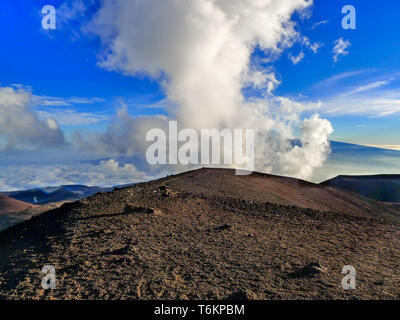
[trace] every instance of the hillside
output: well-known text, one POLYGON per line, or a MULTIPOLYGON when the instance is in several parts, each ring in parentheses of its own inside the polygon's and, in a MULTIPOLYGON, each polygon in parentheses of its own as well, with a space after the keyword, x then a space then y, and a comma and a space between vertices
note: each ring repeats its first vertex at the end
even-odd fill
POLYGON ((0 194, 0 231, 10 226, 25 220, 22 216, 24 212, 28 211, 29 209, 33 207, 32 205, 24 202, 13 199, 4 195, 0 194))
POLYGON ((9 228, 9 227, 27 220, 46 211, 56 208, 60 207, 63 203, 54 203, 43 205, 34 205, 8 197, 0 193, 0 231, 9 228))
POLYGON ((16 200, 1 194, 0 195, 0 214, 8 213, 19 212, 26 210, 32 207, 32 205, 31 204, 16 200))
POLYGON ((321 183, 325 186, 331 186, 353 192, 378 201, 389 202, 400 202, 400 175, 378 175, 356 176, 349 176, 342 175, 321 183))
POLYGON ((388 206, 330 187, 315 185, 298 180, 254 173, 250 176, 235 176, 232 170, 202 169, 96 195, 48 212, 0 233, 0 298, 15 299, 25 298, 42 299, 359 299, 400 299, 400 229, 396 207, 388 206), (45 291, 40 287, 42 266, 55 265, 57 277, 57 290, 45 291), (346 291, 341 288, 342 268, 346 265, 354 265, 357 271, 357 290, 346 291))
POLYGON ((392 206, 385 205, 369 199, 355 195, 346 191, 328 186, 314 184, 302 180, 253 172, 252 176, 235 176, 230 170, 204 169, 195 172, 195 176, 189 173, 184 173, 173 177, 165 178, 169 185, 177 190, 182 191, 190 190, 191 192, 230 197, 239 198, 261 202, 267 202, 284 205, 295 206, 317 210, 326 211, 339 212, 351 215, 368 216, 380 216, 388 214, 398 217, 399 208, 393 209, 392 206))

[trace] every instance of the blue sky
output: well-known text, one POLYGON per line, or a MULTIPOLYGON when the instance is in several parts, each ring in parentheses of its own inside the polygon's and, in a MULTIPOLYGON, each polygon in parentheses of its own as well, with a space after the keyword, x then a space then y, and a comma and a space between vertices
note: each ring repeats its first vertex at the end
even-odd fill
MULTIPOLYGON (((102 103, 86 104, 72 104, 70 108, 78 111, 111 115, 115 112, 116 102, 121 97, 130 102, 133 114, 147 114, 149 110, 143 110, 142 105, 156 103, 165 97, 157 81, 144 77, 128 77, 122 74, 108 71, 98 67, 97 56, 101 50, 99 39, 82 33, 80 29, 83 18, 71 21, 68 26, 60 26, 57 30, 46 31, 41 28, 41 8, 50 1, 27 1, 3 1, 0 8, 0 28, 10 32, 1 32, 0 37, 5 49, 0 51, 1 85, 21 84, 31 86, 35 94, 62 98, 79 97, 98 97, 104 99, 102 103)), ((297 22, 297 28, 312 41, 323 44, 316 55, 302 44, 295 44, 272 65, 282 83, 277 89, 277 94, 295 96, 301 95, 314 100, 323 100, 347 90, 379 81, 383 78, 394 75, 393 81, 377 89, 388 90, 398 90, 400 82, 396 73, 400 71, 400 50, 398 14, 400 10, 400 2, 386 0, 379 3, 372 1, 350 1, 356 10, 357 30, 344 30, 341 25, 342 17, 341 8, 350 2, 346 1, 330 1, 316 0, 313 8, 311 18, 305 19, 295 16, 293 20, 297 22), (333 63, 332 56, 333 42, 340 38, 350 41, 349 55, 341 56, 337 63, 333 63), (322 82, 339 75, 353 72, 360 74, 323 86, 317 86, 322 82), (303 51, 306 56, 296 66, 288 59, 287 54, 297 55, 303 51), (316 27, 312 27, 319 22, 325 22, 316 27)), ((348 115, 336 114, 328 116, 335 129, 332 139, 349 142, 369 144, 400 144, 400 130, 397 125, 400 115, 392 114, 386 117, 377 117, 373 114, 366 116, 361 112, 348 115)), ((98 5, 94 4, 85 16, 89 16, 97 9, 98 5)), ((55 7, 62 5, 66 1, 51 1, 55 7)), ((374 92, 366 91, 365 98, 374 92)), ((96 123, 98 128, 105 123, 96 123)))
MULTIPOLYGON (((49 1, 29 1, 20 0, 3 2, 0 8, 1 15, 0 26, 2 30, 12 30, 12 32, 5 32, 0 34, 0 39, 7 49, 0 52, 1 66, 1 85, 21 84, 32 87, 34 94, 65 99, 75 97, 102 98, 103 102, 91 104, 71 104, 71 108, 80 112, 100 113, 110 116, 115 113, 116 103, 119 98, 123 98, 129 101, 139 109, 143 105, 154 103, 163 99, 163 94, 157 82, 148 78, 140 77, 128 77, 118 73, 106 71, 97 66, 97 56, 100 51, 99 40, 91 36, 83 35, 80 29, 83 19, 78 18, 69 22, 67 26, 59 26, 56 30, 46 31, 42 29, 41 22, 43 16, 41 12, 42 7, 50 3, 49 1)), ((50 1, 56 8, 67 1, 50 1)), ((88 12, 89 16, 94 12, 88 12)))
MULTIPOLYGON (((263 67, 273 71, 280 84, 274 90, 275 95, 303 101, 322 102, 318 114, 330 121, 334 129, 331 140, 367 145, 392 146, 400 145, 400 59, 399 22, 400 2, 393 0, 376 1, 368 0, 335 1, 315 0, 311 9, 307 10, 306 15, 295 13, 291 20, 296 23, 295 29, 303 40, 298 40, 270 61, 263 60, 267 55, 261 52, 254 54, 253 58, 262 61, 263 67), (343 30, 341 23, 344 16, 341 12, 342 7, 348 4, 355 6, 357 26, 355 30, 343 30), (349 46, 334 62, 334 46, 340 39, 349 46)), ((46 146, 50 159, 65 158, 73 153, 72 140, 77 131, 90 135, 106 130, 122 103, 127 106, 128 112, 132 117, 166 115, 167 96, 158 78, 150 77, 144 73, 128 74, 99 66, 99 58, 106 50, 101 38, 88 31, 86 26, 102 5, 96 1, 87 1, 85 11, 73 10, 75 1, 51 0, 38 1, 14 0, 0 3, 0 39, 2 46, 0 53, 0 87, 28 90, 34 97, 34 112, 40 119, 48 117, 54 118, 65 136, 65 145, 59 149, 46 146), (63 10, 57 11, 57 30, 43 30, 41 23, 43 5, 53 4, 57 10, 64 6, 63 10)), ((3 163, 20 160, 21 156, 16 152, 2 155, 3 163)), ((87 153, 80 160, 88 160, 103 157, 87 153)), ((28 148, 32 159, 40 152, 36 148, 28 148)))

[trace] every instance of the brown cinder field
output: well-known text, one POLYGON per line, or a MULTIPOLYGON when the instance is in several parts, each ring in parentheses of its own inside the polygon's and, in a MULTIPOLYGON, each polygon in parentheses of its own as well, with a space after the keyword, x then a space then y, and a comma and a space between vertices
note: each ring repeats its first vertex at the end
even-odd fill
POLYGON ((317 185, 298 180, 255 173, 249 176, 235 176, 233 170, 215 169, 202 169, 92 196, 40 215, 0 233, 0 298, 5 299, 400 299, 400 211, 397 206, 374 201, 335 188, 317 185), (52 265, 56 267, 57 289, 44 291, 41 286, 41 270, 44 265, 52 265), (357 273, 357 286, 355 290, 343 290, 341 269, 346 265, 355 266, 357 273))

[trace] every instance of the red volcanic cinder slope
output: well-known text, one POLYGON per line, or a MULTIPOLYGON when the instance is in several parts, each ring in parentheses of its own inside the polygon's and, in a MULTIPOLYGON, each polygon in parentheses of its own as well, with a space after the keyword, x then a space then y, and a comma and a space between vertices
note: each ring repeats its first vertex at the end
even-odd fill
POLYGON ((347 214, 367 217, 370 216, 380 216, 388 214, 398 215, 400 207, 397 207, 370 199, 364 197, 348 191, 329 186, 315 184, 298 179, 272 175, 255 172, 247 176, 240 176, 236 175, 234 170, 206 168, 184 173, 159 180, 164 181, 178 190, 184 191, 189 190, 193 192, 232 197, 261 202, 267 202, 271 203, 323 211, 338 212, 347 214))
POLYGON ((0 194, 0 214, 9 213, 18 213, 29 209, 34 206, 28 203, 13 199, 4 195, 0 194))
POLYGON ((98 194, 47 212, 0 232, 0 299, 232 299, 400 299, 400 226, 396 207, 364 198, 352 193, 299 180, 256 173, 249 176, 235 176, 233 170, 201 169, 98 194), (57 290, 44 291, 40 285, 43 265, 54 265, 57 276, 57 290), (356 290, 342 290, 342 268, 347 265, 354 266, 360 281, 356 290))

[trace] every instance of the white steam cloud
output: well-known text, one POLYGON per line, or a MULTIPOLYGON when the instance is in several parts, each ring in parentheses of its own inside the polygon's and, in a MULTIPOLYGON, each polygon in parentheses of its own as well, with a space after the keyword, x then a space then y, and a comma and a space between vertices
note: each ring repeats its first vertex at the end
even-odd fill
MULTIPOLYGON (((294 12, 305 14, 313 1, 299 0, 130 0, 103 0, 100 10, 88 25, 87 30, 101 37, 105 49, 99 64, 104 68, 130 75, 144 74, 159 80, 164 87, 170 106, 168 110, 170 117, 178 120, 180 128, 256 129, 256 170, 279 174, 286 174, 307 179, 311 177, 314 168, 322 165, 329 151, 328 135, 333 131, 330 123, 316 116, 303 120, 302 112, 312 113, 318 108, 318 104, 297 102, 291 99, 274 96, 273 91, 279 83, 271 69, 264 68, 252 62, 252 53, 256 47, 273 56, 279 55, 283 50, 302 38, 295 30, 291 17, 294 12), (246 99, 241 92, 245 87, 253 87, 261 92, 261 98, 246 99), (300 130, 302 143, 294 146, 292 142, 296 128, 300 130)), ((158 118, 134 119, 122 110, 109 130, 97 140, 106 150, 119 154, 143 153, 146 129, 165 127, 165 119, 158 118)))

